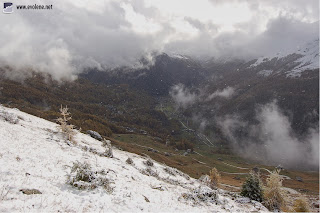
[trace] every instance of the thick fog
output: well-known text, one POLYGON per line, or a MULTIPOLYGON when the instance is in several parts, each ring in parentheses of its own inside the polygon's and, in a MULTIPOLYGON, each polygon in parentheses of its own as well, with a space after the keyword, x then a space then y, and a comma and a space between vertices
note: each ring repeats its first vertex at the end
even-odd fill
POLYGON ((289 120, 281 111, 275 101, 274 102, 261 106, 256 110, 257 115, 258 124, 254 125, 250 125, 242 120, 241 116, 237 115, 229 115, 218 119, 217 123, 221 127, 222 131, 232 144, 234 150, 243 156, 277 165, 281 165, 288 168, 302 169, 312 169, 317 170, 319 167, 319 133, 318 128, 309 128, 309 134, 302 139, 296 137, 290 126, 289 120), (249 135, 245 137, 238 137, 239 131, 241 129, 248 129, 249 135))

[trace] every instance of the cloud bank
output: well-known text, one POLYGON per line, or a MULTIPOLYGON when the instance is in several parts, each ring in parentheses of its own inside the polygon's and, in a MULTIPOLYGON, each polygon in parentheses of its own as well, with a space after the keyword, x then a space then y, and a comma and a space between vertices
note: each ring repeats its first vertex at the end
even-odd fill
POLYGON ((302 4, 301 1, 259 1, 231 0, 227 1, 211 0, 188 1, 183 3, 177 0, 166 1, 122 0, 118 1, 108 0, 75 1, 69 0, 34 0, 30 1, 16 0, 13 4, 53 4, 53 10, 15 10, 13 14, 0 14, 1 35, 0 58, 0 66, 9 66, 21 73, 25 73, 31 70, 52 74, 55 79, 66 79, 71 80, 86 67, 95 67, 99 69, 113 68, 120 66, 136 66, 141 57, 149 56, 154 52, 178 53, 198 57, 234 57, 247 59, 294 46, 317 35, 318 31, 318 12, 318 2, 314 0, 302 4))
POLYGON ((257 109, 257 119, 258 123, 255 125, 248 125, 248 123, 242 121, 240 117, 236 115, 220 118, 217 123, 221 128, 225 136, 231 141, 234 148, 240 154, 249 158, 277 165, 279 164, 288 168, 301 169, 319 169, 319 131, 316 129, 310 129, 308 136, 302 139, 295 137, 291 128, 288 118, 281 113, 275 101, 257 109), (241 130, 245 130, 248 130, 248 135, 241 137, 241 130))

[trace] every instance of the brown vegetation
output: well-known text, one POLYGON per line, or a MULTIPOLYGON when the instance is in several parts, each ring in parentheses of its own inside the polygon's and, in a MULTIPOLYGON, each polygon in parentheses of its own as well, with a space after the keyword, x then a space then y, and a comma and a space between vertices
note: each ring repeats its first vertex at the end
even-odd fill
POLYGON ((209 174, 210 180, 210 184, 211 188, 217 188, 219 185, 221 179, 221 175, 220 174, 216 168, 212 168, 214 169, 211 169, 209 174))
POLYGON ((296 212, 310 212, 311 208, 310 210, 310 205, 306 198, 305 197, 301 197, 297 199, 294 202, 293 206, 293 210, 296 212))
POLYGON ((281 190, 283 178, 279 175, 280 170, 276 170, 271 173, 270 174, 268 178, 267 177, 266 186, 264 192, 264 205, 270 210, 282 210, 282 211, 287 209, 287 205, 288 199, 286 194, 284 190, 282 188, 281 190))
POLYGON ((139 134, 139 130, 143 130, 156 137, 165 138, 173 132, 178 133, 180 128, 180 123, 173 119, 169 120, 162 112, 155 110, 156 103, 153 98, 141 91, 138 91, 124 84, 116 85, 95 84, 87 80, 81 78, 73 82, 56 82, 49 77, 45 78, 40 75, 35 75, 31 78, 27 78, 23 83, 13 81, 6 79, 0 79, 2 88, 1 90, 0 103, 12 107, 16 107, 25 112, 53 121, 59 116, 58 112, 61 104, 69 106, 72 110, 72 121, 69 123, 85 131, 90 130, 94 130, 98 132, 103 136, 110 136, 114 133, 128 133, 127 127, 135 129, 135 133, 139 134))

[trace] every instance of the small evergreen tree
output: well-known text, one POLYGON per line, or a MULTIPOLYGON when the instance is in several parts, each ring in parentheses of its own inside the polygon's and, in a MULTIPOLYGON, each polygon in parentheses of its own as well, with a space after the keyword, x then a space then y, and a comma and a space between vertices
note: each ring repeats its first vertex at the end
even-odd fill
POLYGON ((251 199, 256 201, 261 202, 263 201, 263 186, 259 176, 259 174, 251 172, 250 171, 249 175, 243 185, 242 184, 241 196, 247 197, 251 199))

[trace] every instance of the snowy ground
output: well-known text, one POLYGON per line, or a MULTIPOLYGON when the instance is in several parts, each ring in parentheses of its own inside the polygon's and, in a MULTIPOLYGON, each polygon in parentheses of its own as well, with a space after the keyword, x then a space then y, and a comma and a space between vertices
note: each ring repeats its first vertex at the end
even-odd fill
POLYGON ((261 204, 235 195, 226 191, 218 190, 212 190, 198 181, 179 171, 156 162, 151 167, 144 164, 148 159, 144 157, 115 149, 113 149, 113 158, 102 156, 106 149, 102 142, 94 139, 87 135, 77 132, 75 136, 76 144, 67 144, 64 135, 60 132, 57 124, 38 118, 15 109, 6 108, 0 105, 0 212, 138 212, 142 211, 153 212, 223 212, 227 211, 236 212, 267 211, 261 204), (94 175, 101 176, 108 181, 109 186, 107 190, 101 186, 91 189, 81 190, 67 183, 72 166, 77 162, 89 164, 94 175), (21 189, 38 189, 43 194, 33 194, 29 195, 22 193, 21 189), (129 156, 134 164, 125 163, 129 156))

